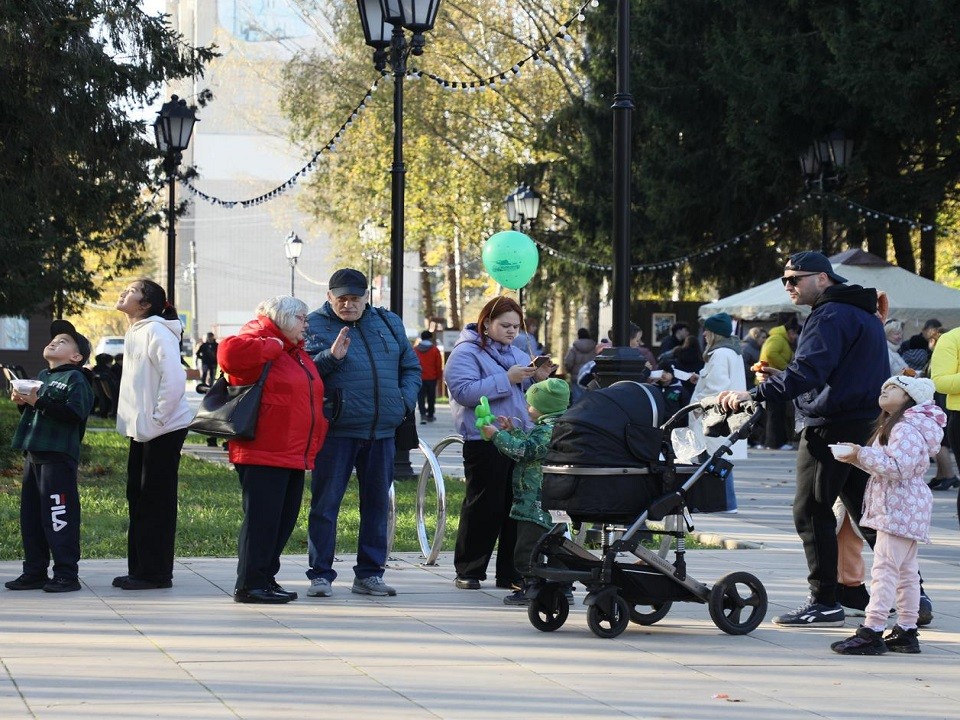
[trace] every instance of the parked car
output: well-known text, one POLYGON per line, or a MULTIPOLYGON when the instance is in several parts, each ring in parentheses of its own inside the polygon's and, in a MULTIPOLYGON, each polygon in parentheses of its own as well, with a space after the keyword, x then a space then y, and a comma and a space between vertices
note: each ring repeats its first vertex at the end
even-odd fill
POLYGON ((123 354, 124 348, 124 336, 105 336, 100 338, 94 350, 93 356, 105 353, 114 356, 118 354, 123 354))

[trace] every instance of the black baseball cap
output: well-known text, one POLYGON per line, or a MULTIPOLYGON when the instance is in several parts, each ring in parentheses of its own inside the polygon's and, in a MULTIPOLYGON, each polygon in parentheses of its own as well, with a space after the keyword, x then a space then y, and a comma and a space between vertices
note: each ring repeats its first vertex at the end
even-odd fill
POLYGON ((357 270, 349 268, 344 268, 334 272, 329 281, 328 288, 335 298, 347 295, 363 296, 366 292, 368 287, 366 278, 363 273, 357 270))
POLYGON ((65 320, 59 319, 52 322, 50 328, 50 337, 52 339, 61 334, 65 334, 71 337, 75 342, 82 357, 81 365, 85 365, 88 361, 91 354, 91 345, 88 339, 77 331, 71 322, 65 320))
POLYGON ((814 251, 803 251, 791 255, 787 262, 785 269, 813 273, 825 273, 832 280, 837 283, 846 283, 847 279, 835 273, 832 265, 827 257, 821 253, 814 251))

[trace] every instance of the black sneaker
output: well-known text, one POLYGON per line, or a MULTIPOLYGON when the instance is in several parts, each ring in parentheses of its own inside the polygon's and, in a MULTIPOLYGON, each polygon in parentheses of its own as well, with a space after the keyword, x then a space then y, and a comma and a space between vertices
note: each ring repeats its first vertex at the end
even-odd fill
POLYGON ((903 628, 896 624, 891 631, 884 639, 885 646, 889 651, 910 654, 917 654, 921 652, 918 637, 918 630, 914 628, 908 630, 903 628))
POLYGON ((783 626, 796 626, 839 627, 844 625, 845 619, 845 613, 839 602, 832 605, 818 603, 811 595, 806 602, 795 610, 773 618, 772 623, 783 626))
POLYGON ((851 655, 879 655, 887 653, 887 647, 882 637, 882 633, 861 625, 854 635, 845 640, 837 642, 831 644, 831 649, 838 654, 851 655))
POLYGON ((46 575, 42 576, 33 576, 22 574, 18 578, 6 582, 5 587, 10 590, 33 590, 42 589, 50 581, 46 575))
POLYGON ((51 593, 58 593, 78 591, 81 590, 81 585, 77 578, 69 578, 56 576, 51 580, 42 586, 43 591, 51 593))
POLYGON ((530 604, 529 598, 527 598, 525 590, 519 589, 503 598, 503 604, 510 606, 526 606, 530 604))

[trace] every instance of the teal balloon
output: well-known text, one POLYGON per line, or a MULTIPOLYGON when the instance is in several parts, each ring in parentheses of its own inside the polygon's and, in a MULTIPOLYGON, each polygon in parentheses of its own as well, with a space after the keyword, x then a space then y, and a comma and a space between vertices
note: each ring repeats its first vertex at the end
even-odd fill
POLYGON ((482 252, 482 259, 485 269, 495 281, 506 288, 517 290, 525 286, 536 272, 539 262, 539 253, 536 245, 530 237, 523 233, 511 230, 496 233, 485 242, 482 252))

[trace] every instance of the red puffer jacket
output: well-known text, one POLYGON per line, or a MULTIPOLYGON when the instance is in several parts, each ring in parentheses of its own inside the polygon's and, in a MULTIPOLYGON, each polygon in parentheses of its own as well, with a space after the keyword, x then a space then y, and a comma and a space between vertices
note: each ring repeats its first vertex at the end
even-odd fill
POLYGON ((260 316, 245 325, 238 335, 228 337, 220 342, 217 355, 218 362, 231 385, 249 385, 257 381, 266 362, 272 361, 264 387, 254 440, 231 440, 228 445, 231 463, 310 470, 327 433, 327 422, 323 414, 324 386, 314 363, 302 348, 303 343, 292 344, 269 318, 260 316))

